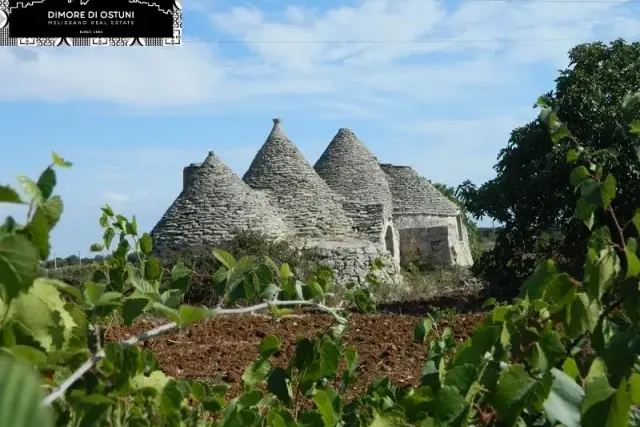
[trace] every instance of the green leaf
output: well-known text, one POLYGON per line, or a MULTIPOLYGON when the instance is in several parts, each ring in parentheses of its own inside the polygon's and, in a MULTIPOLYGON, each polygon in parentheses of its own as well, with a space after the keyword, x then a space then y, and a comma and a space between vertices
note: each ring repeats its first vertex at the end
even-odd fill
POLYGON ((68 284, 60 280, 52 278, 38 278, 35 282, 43 283, 49 286, 55 287, 58 290, 66 293, 70 295, 81 305, 84 301, 83 295, 78 287, 68 284))
POLYGON ((569 132, 567 127, 565 123, 562 123, 557 126, 551 131, 551 138, 553 143, 556 144, 561 140, 566 137, 569 136, 569 132))
POLYGON ((634 405, 640 405, 640 374, 636 373, 632 373, 629 379, 629 392, 631 400, 634 405))
POLYGON ((448 385, 453 386, 462 394, 466 394, 469 389, 476 379, 477 379, 478 373, 474 365, 466 363, 462 364, 459 364, 448 369, 445 375, 444 383, 448 385))
POLYGON ((601 199, 602 205, 604 209, 608 209, 610 205, 612 200, 614 199, 616 194, 617 184, 615 177, 611 174, 609 174, 601 185, 601 199))
POLYGON ((498 303, 496 299, 497 298, 491 297, 484 302, 482 306, 483 310, 485 308, 490 308, 496 305, 498 303))
POLYGON ((358 354, 355 348, 351 347, 349 347, 344 350, 343 354, 347 365, 347 369, 350 373, 354 373, 356 368, 357 368, 358 358, 358 354))
POLYGON ((242 377, 243 382, 246 388, 251 388, 264 380, 267 376, 271 368, 270 362, 266 359, 260 358, 247 367, 242 377))
POLYGON ((336 423, 336 415, 333 408, 331 401, 327 393, 323 390, 316 390, 314 394, 313 399, 322 417, 325 427, 334 427, 336 423))
POLYGON ((9 186, 0 186, 0 202, 20 204, 24 204, 25 203, 21 198, 19 194, 9 186))
POLYGON ((544 403, 544 409, 547 416, 553 424, 561 423, 567 427, 580 427, 580 405, 584 395, 584 391, 570 376, 555 368, 552 368, 553 381, 551 390, 547 398, 544 403))
POLYGON ((38 377, 31 367, 20 361, 6 354, 0 354, 0 426, 15 427, 52 427, 54 422, 52 411, 42 405, 42 388, 38 377))
POLYGON ((566 158, 567 163, 575 163, 579 158, 579 154, 578 150, 574 149, 570 149, 567 151, 566 158))
POLYGON ((160 261, 157 257, 151 256, 145 261, 144 278, 149 281, 159 280, 163 271, 163 267, 160 261))
POLYGON ((113 217, 114 216, 114 212, 110 205, 106 204, 105 205, 102 209, 103 213, 109 217, 113 217))
POLYGON ((622 380, 617 390, 611 386, 608 379, 609 375, 606 363, 602 358, 596 358, 591 364, 585 383, 585 396, 582 403, 582 426, 589 427, 599 425, 608 427, 627 426, 629 411, 631 403, 631 398, 628 393, 628 385, 626 379, 622 380))
POLYGON ((501 372, 497 385, 495 395, 496 396, 494 404, 502 418, 510 425, 514 425, 516 421, 525 407, 528 399, 536 384, 535 380, 531 378, 523 366, 518 364, 509 366, 501 372))
POLYGON ((37 185, 40 191, 41 197, 46 200, 52 195, 54 189, 57 182, 55 171, 50 166, 43 171, 38 180, 37 185))
POLYGON ((151 235, 150 234, 145 232, 140 238, 139 240, 140 248, 141 252, 146 255, 150 255, 152 251, 153 244, 151 235))
MULTIPOLYGON (((375 410, 375 415, 373 420, 369 427, 398 427, 407 425, 404 422, 398 421, 395 418, 388 414, 382 414, 376 411, 375 410)), ((432 425, 424 424, 423 423, 423 427, 432 427, 432 425)))
POLYGON ((582 220, 589 229, 593 228, 594 220, 594 213, 596 209, 595 205, 589 203, 582 198, 577 201, 576 210, 576 215, 578 219, 582 220))
POLYGON ((169 379, 165 385, 162 391, 161 398, 161 403, 160 407, 161 411, 165 414, 169 414, 179 410, 184 397, 179 389, 177 381, 173 379, 169 379))
POLYGON ((616 254, 612 248, 608 248, 600 252, 599 260, 594 250, 590 248, 588 256, 589 261, 592 255, 595 265, 587 263, 585 267, 585 277, 589 277, 586 283, 586 289, 588 296, 594 300, 599 300, 607 289, 612 285, 618 272, 618 259, 616 254))
POLYGON ((570 377, 575 380, 581 379, 580 371, 575 359, 569 357, 565 359, 562 365, 562 371, 570 377))
POLYGON ((420 343, 424 343, 429 333, 433 327, 433 320, 431 317, 427 317, 421 322, 416 325, 414 332, 414 341, 420 343))
POLYGON ((41 209, 45 216, 49 224, 49 229, 53 229, 60 219, 61 215, 63 211, 63 204, 62 199, 58 196, 53 196, 40 205, 39 209, 41 209))
POLYGON ((293 395, 290 378, 286 371, 280 367, 276 367, 271 370, 267 379, 267 390, 272 393, 287 406, 291 406, 293 399, 293 395))
POLYGON ((640 274, 640 260, 636 254, 636 251, 632 249, 636 241, 632 238, 630 238, 625 249, 625 253, 627 264, 627 270, 625 278, 627 279, 631 278, 636 277, 640 274))
POLYGON ((262 358, 268 358, 273 354, 278 351, 281 342, 280 338, 276 336, 271 335, 262 339, 259 346, 259 353, 262 358))
POLYGON ((545 355, 546 359, 549 361, 550 365, 554 365, 565 357, 566 349, 562 342, 559 334, 556 331, 550 330, 543 332, 541 341, 540 346, 545 355))
POLYGON ((106 290, 106 284, 102 283, 95 283, 89 281, 84 284, 84 297, 87 303, 94 305, 96 305, 106 290))
POLYGON ((28 290, 38 275, 39 252, 24 236, 13 234, 0 234, 0 284, 2 284, 9 299, 15 298, 22 292, 28 290))
POLYGON ((172 269, 171 274, 171 280, 173 281, 177 281, 188 277, 192 274, 192 270, 187 267, 183 262, 177 262, 172 269))
POLYGON ((285 280, 291 277, 292 275, 291 270, 289 264, 285 264, 287 263, 283 264, 282 264, 280 268, 280 275, 281 279, 285 280))
POLYGON ((639 134, 640 132, 640 120, 633 120, 630 125, 630 133, 637 134, 639 134))
POLYGON ((100 252, 104 250, 104 246, 101 244, 95 243, 90 246, 90 251, 93 252, 100 252))
POLYGON ((58 289, 45 280, 37 279, 27 293, 22 294, 12 302, 8 318, 20 331, 22 336, 28 336, 30 344, 36 342, 39 347, 48 352, 60 349, 67 343, 77 325, 66 304, 61 298, 58 289))
POLYGON ((637 210, 634 215, 631 221, 634 225, 638 233, 640 233, 640 210, 637 210))
POLYGON ((39 188, 36 182, 27 177, 23 175, 19 175, 18 180, 21 185, 23 190, 32 201, 38 204, 42 201, 43 197, 39 188))
POLYGON ((321 363, 321 370, 323 376, 331 376, 335 375, 337 369, 339 364, 340 356, 340 348, 333 342, 328 340, 323 342, 320 349, 321 363))
MULTIPOLYGON (((127 230, 128 234, 132 235, 133 236, 137 236, 138 232, 137 220, 135 216, 136 215, 132 216, 132 220, 128 223, 127 230)), ((143 233, 146 234, 148 233, 143 233)))
POLYGON ((179 322, 180 326, 183 327, 189 324, 198 322, 203 319, 206 314, 206 310, 201 307, 197 307, 186 305, 181 305, 178 310, 178 314, 179 322))
POLYGON ((105 250, 109 250, 114 237, 115 237, 115 231, 111 228, 106 228, 103 235, 104 245, 105 250))
POLYGON ((586 167, 581 165, 573 169, 570 176, 570 182, 571 184, 574 188, 579 186, 583 180, 590 176, 590 174, 587 168, 586 167))
POLYGON ((55 152, 52 152, 52 162, 56 165, 60 167, 66 168, 70 168, 72 166, 72 162, 66 161, 55 152))
POLYGON ((153 309, 159 313, 165 316, 172 321, 178 324, 180 323, 179 315, 177 310, 166 306, 166 305, 156 302, 152 304, 153 309))
POLYGON ((593 331, 596 325, 600 310, 599 309, 598 301, 591 302, 587 294, 585 293, 579 293, 575 295, 570 307, 570 317, 565 330, 568 337, 572 339, 577 337, 586 331, 593 331))
POLYGON ((229 253, 225 251, 218 249, 213 249, 212 252, 215 258, 219 261, 229 270, 230 270, 235 266, 236 262, 235 258, 229 253))
POLYGON ((49 257, 50 249, 49 237, 50 225, 41 206, 39 206, 30 221, 24 229, 19 232, 29 239, 33 245, 37 247, 39 252, 39 256, 41 260, 45 260, 49 257))
POLYGON ((468 408, 468 404, 463 396, 458 391, 455 387, 444 385, 439 391, 436 398, 436 417, 439 422, 440 420, 440 425, 451 425, 468 408))
POLYGON ((137 317, 143 313, 145 309, 149 304, 149 300, 142 298, 131 298, 124 301, 122 314, 124 322, 126 326, 131 326, 133 322, 137 317))

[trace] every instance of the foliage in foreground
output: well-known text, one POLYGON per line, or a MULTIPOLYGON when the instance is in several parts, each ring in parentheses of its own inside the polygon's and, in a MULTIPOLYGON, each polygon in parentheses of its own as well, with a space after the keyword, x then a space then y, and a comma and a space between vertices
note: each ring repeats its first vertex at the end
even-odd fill
MULTIPOLYGON (((79 426, 409 426, 640 426, 640 264, 637 240, 626 233, 640 231, 640 211, 626 224, 618 224, 612 203, 617 191, 617 180, 594 161, 595 153, 579 144, 541 99, 541 121, 549 128, 552 141, 570 140, 567 161, 575 165, 569 181, 579 196, 575 214, 591 230, 581 280, 559 270, 553 261, 543 262, 521 288, 520 296, 510 304, 487 301, 494 307, 467 342, 457 344, 448 328, 431 339, 419 387, 398 388, 385 379, 373 382, 365 393, 348 403, 342 397, 353 381, 359 363, 356 350, 342 347, 341 336, 349 325, 344 310, 325 306, 324 299, 332 284, 332 271, 323 268, 303 283, 293 277, 288 266, 249 257, 235 259, 227 251, 213 251, 223 266, 215 271, 216 285, 225 297, 215 309, 181 304, 192 272, 182 263, 166 273, 152 253, 152 240, 147 233, 139 234, 136 223, 105 208, 100 221, 105 230, 102 243, 92 246, 95 251, 116 247, 81 290, 54 279, 37 278, 38 261, 49 256, 48 235, 63 211, 60 197, 51 195, 56 181, 53 166, 70 166, 57 155, 36 183, 22 176, 21 181, 30 200, 27 225, 19 225, 9 217, 0 230, 0 280, 2 284, 0 368, 0 425, 16 427, 79 426), (209 317, 246 314, 266 309, 274 316, 289 316, 288 306, 313 306, 333 315, 336 325, 311 339, 299 338, 293 357, 285 368, 274 367, 270 360, 281 344, 278 337, 266 336, 259 345, 259 358, 245 369, 243 394, 227 401, 225 385, 169 378, 161 372, 153 354, 135 344, 209 317), (170 322, 120 343, 105 343, 101 326, 105 318, 118 314, 126 324, 147 312, 164 315, 170 322), (223 308, 231 301, 259 296, 264 302, 249 308, 223 308), (135 264, 126 259, 132 250, 141 256, 135 264), (170 274, 169 284, 160 286, 164 275, 170 274), (598 218, 609 218, 604 226, 598 218)), ((368 291, 354 287, 347 298, 362 310, 371 309, 368 291)), ((434 332, 432 317, 416 325, 415 339, 423 343, 434 332)), ((5 186, 0 187, 0 201, 23 204, 18 193, 5 186)), ((626 107, 640 104, 640 94, 625 98, 626 107)), ((631 130, 640 134, 640 120, 634 120, 631 130)))

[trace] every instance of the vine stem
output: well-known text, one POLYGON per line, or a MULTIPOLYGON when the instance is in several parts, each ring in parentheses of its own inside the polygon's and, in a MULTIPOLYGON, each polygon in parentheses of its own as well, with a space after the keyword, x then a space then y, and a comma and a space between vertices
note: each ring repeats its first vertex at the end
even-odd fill
MULTIPOLYGON (((337 312, 345 309, 328 307, 313 301, 299 301, 294 300, 290 301, 272 301, 258 304, 248 307, 228 309, 218 308, 208 311, 208 317, 251 314, 259 310, 265 309, 271 306, 314 306, 323 311, 327 312, 340 320, 341 319, 337 312)), ((45 397, 42 404, 47 407, 52 405, 54 401, 64 396, 70 387, 79 380, 99 362, 107 356, 103 348, 85 362, 58 387, 45 397)), ((125 348, 133 346, 141 342, 150 340, 180 328, 179 324, 175 322, 170 322, 147 331, 135 336, 119 342, 120 348, 125 348)))

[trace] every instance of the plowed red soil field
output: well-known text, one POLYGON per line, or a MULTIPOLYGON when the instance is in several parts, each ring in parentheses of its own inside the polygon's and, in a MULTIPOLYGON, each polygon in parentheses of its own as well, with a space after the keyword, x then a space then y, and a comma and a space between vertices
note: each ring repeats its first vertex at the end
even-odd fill
MULTIPOLYGON (((229 397, 235 397, 241 390, 241 377, 246 367, 257 358, 259 340, 268 335, 277 335, 282 339, 281 352, 276 354, 274 364, 285 367, 293 354, 296 339, 301 336, 313 337, 316 332, 332 326, 332 316, 311 313, 299 318, 289 318, 278 320, 254 316, 238 317, 217 317, 192 326, 185 330, 159 337, 145 345, 154 351, 165 373, 182 378, 206 379, 215 382, 223 382, 229 385, 229 397)), ((415 324, 425 316, 388 314, 366 315, 351 313, 349 317, 349 325, 344 341, 345 345, 355 347, 359 355, 358 381, 349 394, 359 394, 365 391, 368 384, 374 379, 387 376, 397 385, 416 385, 420 380, 424 358, 428 347, 413 342, 415 324)), ((443 319, 437 324, 438 328, 451 327, 457 339, 461 341, 468 337, 477 323, 484 317, 483 312, 451 316, 443 319)), ((110 339, 124 339, 165 322, 154 319, 143 319, 129 328, 116 328, 109 331, 110 339)))

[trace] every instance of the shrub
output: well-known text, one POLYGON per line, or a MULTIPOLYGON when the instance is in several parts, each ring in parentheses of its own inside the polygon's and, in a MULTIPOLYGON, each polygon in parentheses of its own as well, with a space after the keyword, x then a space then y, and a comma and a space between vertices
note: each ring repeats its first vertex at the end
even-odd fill
MULTIPOLYGON (((312 252, 300 250, 286 241, 275 241, 262 233, 244 230, 237 232, 232 240, 220 244, 217 248, 227 252, 237 259, 250 256, 260 260, 269 259, 277 265, 287 264, 296 277, 306 278, 318 269, 312 252)), ((214 255, 211 247, 203 246, 195 246, 166 252, 161 255, 161 262, 166 269, 170 269, 178 263, 183 263, 191 268, 194 272, 190 286, 185 296, 185 301, 191 304, 203 304, 211 306, 217 304, 219 294, 216 290, 214 272, 224 265, 214 255)))
MULTIPOLYGON (((48 235, 63 211, 61 199, 51 194, 55 184, 54 165, 70 166, 57 155, 36 183, 22 176, 31 209, 25 226, 9 218, 0 230, 0 280, 2 287, 0 310, 0 426, 64 426, 456 426, 637 426, 640 422, 640 265, 637 239, 626 235, 640 233, 640 209, 628 223, 619 224, 613 206, 617 186, 616 179, 605 171, 542 101, 541 119, 549 129, 552 141, 568 139, 567 161, 575 165, 569 182, 579 195, 575 213, 590 232, 582 280, 571 277, 550 260, 539 264, 534 274, 523 283, 519 296, 510 304, 488 301, 491 311, 466 342, 458 344, 449 329, 434 328, 434 318, 428 317, 416 325, 414 340, 430 343, 419 387, 396 387, 386 378, 371 383, 367 391, 349 403, 341 397, 352 384, 359 365, 356 350, 343 347, 341 338, 349 324, 344 310, 326 305, 325 297, 331 286, 332 271, 324 268, 304 282, 295 279, 288 264, 278 266, 268 258, 259 263, 252 255, 237 259, 222 249, 212 251, 222 266, 214 272, 223 303, 259 297, 263 302, 247 308, 201 307, 181 303, 193 272, 183 263, 174 264, 165 283, 161 262, 152 255, 152 240, 148 233, 138 233, 135 217, 127 219, 105 205, 100 222, 105 230, 103 242, 92 246, 94 250, 112 252, 80 290, 56 279, 37 278, 38 262, 49 257, 48 235), (265 309, 278 318, 290 314, 287 307, 313 306, 332 315, 336 325, 311 339, 300 338, 287 366, 273 366, 271 358, 279 350, 280 338, 268 335, 259 343, 259 358, 244 370, 242 395, 226 402, 224 385, 173 379, 163 374, 150 350, 141 350, 136 344, 208 317, 249 313, 265 309), (169 322, 121 342, 104 342, 101 322, 117 313, 127 325, 145 313, 162 314, 169 322), (132 249, 141 256, 137 266, 126 260, 132 249)), ((346 296, 349 303, 363 310, 371 306, 367 292, 356 287, 346 296)), ((1 186, 0 201, 23 204, 23 198, 11 188, 1 186)), ((640 93, 625 99, 625 107, 640 106, 640 93)), ((640 134, 640 120, 632 121, 632 131, 640 134)))

